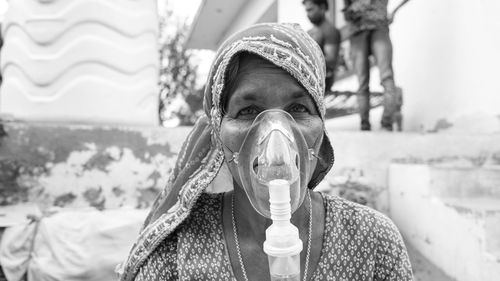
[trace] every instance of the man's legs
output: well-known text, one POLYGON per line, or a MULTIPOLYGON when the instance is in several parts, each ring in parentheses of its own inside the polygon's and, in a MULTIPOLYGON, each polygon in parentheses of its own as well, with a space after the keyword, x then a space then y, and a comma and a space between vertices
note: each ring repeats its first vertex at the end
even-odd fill
POLYGON ((362 31, 352 36, 350 40, 350 49, 354 70, 358 78, 359 86, 358 93, 357 91, 358 104, 361 120, 361 130, 370 130, 371 128, 369 118, 370 102, 369 81, 370 77, 369 62, 369 56, 370 52, 369 47, 369 39, 370 31, 362 31))
POLYGON ((327 67, 326 71, 325 84, 325 96, 331 93, 331 87, 333 86, 334 80, 334 70, 330 69, 327 67))
POLYGON ((379 70, 381 83, 384 88, 384 109, 381 121, 382 129, 392 130, 393 117, 397 110, 397 92, 394 80, 394 77, 392 65, 392 44, 389 35, 389 27, 385 27, 378 29, 372 31, 371 42, 371 47, 372 53, 375 57, 379 70))

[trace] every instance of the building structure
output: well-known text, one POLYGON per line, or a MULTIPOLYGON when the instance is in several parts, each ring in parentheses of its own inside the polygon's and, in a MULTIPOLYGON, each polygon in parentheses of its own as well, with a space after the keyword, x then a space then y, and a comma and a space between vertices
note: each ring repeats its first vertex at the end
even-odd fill
MULTIPOLYGON (((404 103, 403 107, 405 131, 425 131, 439 129, 443 122, 451 126, 456 125, 452 130, 471 132, 494 132, 500 130, 500 121, 497 117, 500 113, 500 84, 495 82, 500 61, 500 19, 496 16, 500 11, 499 1, 485 0, 474 1, 460 0, 449 0, 439 1, 423 0, 410 2, 399 11, 391 28, 391 37, 394 48, 394 57, 393 61, 396 83, 402 87, 404 92, 404 103)), ((198 10, 187 46, 190 48, 215 50, 227 36, 238 30, 255 23, 264 22, 297 22, 307 30, 311 26, 302 7, 302 0, 273 0, 231 1, 215 0, 204 0, 198 10)), ((328 13, 340 28, 345 24, 342 13, 343 1, 330 1, 332 13, 328 13)), ((357 81, 354 76, 348 76, 335 82, 334 90, 345 90, 356 91, 357 81)), ((373 69, 370 88, 374 91, 381 91, 376 68, 373 69)), ((357 129, 358 119, 347 118, 348 125, 341 128, 357 129)), ((389 9, 399 3, 394 0, 389 3, 389 9)))

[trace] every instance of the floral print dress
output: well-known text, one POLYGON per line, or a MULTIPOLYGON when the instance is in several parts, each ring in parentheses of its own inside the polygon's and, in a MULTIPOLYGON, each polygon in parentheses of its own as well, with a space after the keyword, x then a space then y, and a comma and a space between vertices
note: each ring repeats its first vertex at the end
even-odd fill
MULTIPOLYGON (((335 196, 324 196, 325 214, 325 227, 323 237, 323 245, 319 263, 315 266, 315 270, 309 280, 372 280, 376 281, 387 280, 395 280, 402 281, 413 280, 411 268, 407 252, 401 236, 392 221, 384 215, 367 207, 346 200, 335 196)), ((225 245, 222 222, 222 209, 223 193, 216 194, 202 193, 194 207, 190 216, 166 239, 162 242, 141 266, 135 280, 140 281, 165 280, 235 280, 228 253, 225 245)), ((250 274, 249 279, 253 280, 250 274)))

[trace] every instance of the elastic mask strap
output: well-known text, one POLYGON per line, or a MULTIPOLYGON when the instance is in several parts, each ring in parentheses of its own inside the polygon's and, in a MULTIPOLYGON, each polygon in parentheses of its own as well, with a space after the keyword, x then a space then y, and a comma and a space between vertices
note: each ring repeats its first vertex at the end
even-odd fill
MULTIPOLYGON (((318 142, 321 138, 321 136, 317 138, 313 146, 313 148, 309 148, 308 151, 309 160, 311 161, 315 158, 319 161, 321 165, 325 165, 325 161, 315 152, 314 148, 318 146, 318 142)), ((320 147, 317 149, 319 150, 322 148, 320 147)))
MULTIPOLYGON (((227 159, 228 163, 233 162, 237 165, 240 163, 238 162, 239 156, 239 152, 234 152, 221 141, 219 137, 219 139, 220 141, 223 146, 232 153, 232 155, 231 159, 227 159)), ((309 148, 308 151, 308 158, 311 162, 315 157, 320 163, 324 164, 324 160, 318 155, 316 153, 314 149, 315 148, 309 148)), ((318 138, 314 146, 316 146, 316 144, 319 139, 320 138, 318 138)))
POLYGON ((223 146, 228 150, 230 151, 232 155, 231 159, 226 160, 228 161, 228 163, 235 161, 233 162, 237 165, 239 164, 238 160, 239 156, 239 152, 233 152, 230 148, 226 146, 222 140, 221 141, 220 136, 217 136, 217 137, 222 145, 223 146))

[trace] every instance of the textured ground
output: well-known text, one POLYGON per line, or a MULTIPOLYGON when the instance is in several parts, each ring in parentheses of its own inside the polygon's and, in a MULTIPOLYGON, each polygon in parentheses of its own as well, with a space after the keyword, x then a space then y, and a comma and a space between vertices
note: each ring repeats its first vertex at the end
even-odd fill
POLYGON ((414 248, 407 244, 407 247, 410 257, 414 274, 414 281, 453 281, 457 280, 448 276, 441 270, 424 257, 414 248))

